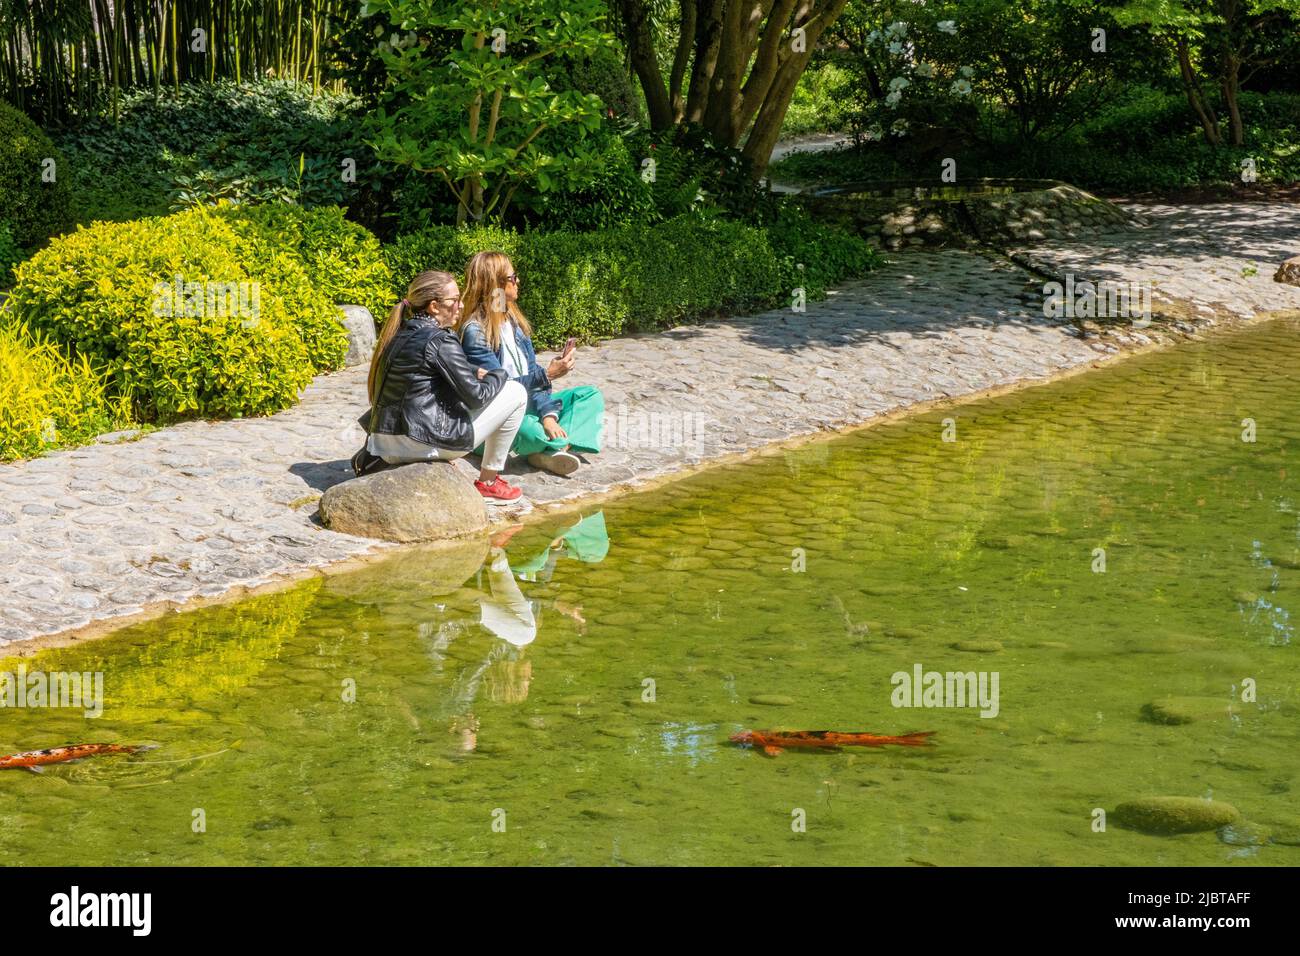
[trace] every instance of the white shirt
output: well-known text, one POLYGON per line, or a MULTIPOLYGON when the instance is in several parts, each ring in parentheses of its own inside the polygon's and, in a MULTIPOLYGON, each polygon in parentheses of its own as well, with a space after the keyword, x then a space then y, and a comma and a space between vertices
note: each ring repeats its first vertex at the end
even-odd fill
POLYGON ((502 338, 503 366, 509 377, 513 379, 527 376, 530 370, 526 359, 523 355, 516 337, 516 325, 512 319, 502 328, 502 338))

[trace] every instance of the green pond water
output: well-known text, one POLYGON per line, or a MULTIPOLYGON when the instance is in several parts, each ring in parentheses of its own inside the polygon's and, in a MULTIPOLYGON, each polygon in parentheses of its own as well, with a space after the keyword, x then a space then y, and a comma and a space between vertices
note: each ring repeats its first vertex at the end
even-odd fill
POLYGON ((479 543, 448 552, 421 550, 235 604, 173 615, 23 662, 29 670, 104 672, 105 713, 93 721, 72 710, 0 709, 0 754, 84 741, 156 742, 158 750, 29 772, 0 771, 0 863, 29 864, 1009 864, 1300 865, 1300 742, 1294 608, 1300 601, 1300 409, 1298 324, 1281 320, 1011 395, 949 409, 715 471, 519 532, 501 553, 479 543), (1252 827, 1163 837, 1094 823, 1093 811, 1146 795, 1209 797, 1235 805, 1252 827), (936 733, 934 747, 765 754, 727 742, 735 730, 775 728, 936 733), (923 670, 998 672, 999 709, 893 707, 891 674, 923 670), (1150 704, 1186 712, 1183 724, 1153 722, 1150 704), (1245 418, 1256 421, 1256 442, 1242 441, 1245 418), (955 419, 956 441, 943 441, 945 417, 955 419))

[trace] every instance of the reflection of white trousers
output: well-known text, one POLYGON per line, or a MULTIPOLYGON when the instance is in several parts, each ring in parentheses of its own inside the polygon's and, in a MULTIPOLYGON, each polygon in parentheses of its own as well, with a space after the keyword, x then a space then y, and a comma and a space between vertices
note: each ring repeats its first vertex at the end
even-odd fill
MULTIPOLYGON (((472 413, 473 423, 473 447, 483 446, 482 469, 499 472, 504 468, 509 450, 521 425, 527 406, 527 391, 519 382, 511 380, 506 383, 498 393, 487 405, 472 413)), ((436 460, 448 461, 465 456, 469 451, 442 448, 417 441, 409 436, 371 434, 367 443, 368 450, 389 464, 436 460)))
POLYGON ((489 584, 492 597, 480 596, 481 622, 491 632, 516 647, 523 647, 535 639, 537 630, 532 605, 523 595, 510 568, 505 551, 501 550, 493 559, 489 567, 489 584))

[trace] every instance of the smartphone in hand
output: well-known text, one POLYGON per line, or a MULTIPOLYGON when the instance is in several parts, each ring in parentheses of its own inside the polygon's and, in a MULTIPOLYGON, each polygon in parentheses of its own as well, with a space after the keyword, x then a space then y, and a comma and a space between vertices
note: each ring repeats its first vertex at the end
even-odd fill
POLYGON ((566 356, 576 348, 577 342, 576 337, 570 337, 566 342, 561 356, 566 356))

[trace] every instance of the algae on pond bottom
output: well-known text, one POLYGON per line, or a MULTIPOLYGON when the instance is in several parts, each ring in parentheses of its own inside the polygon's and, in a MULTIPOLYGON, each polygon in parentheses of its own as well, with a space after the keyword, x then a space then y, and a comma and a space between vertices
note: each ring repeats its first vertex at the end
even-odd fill
POLYGON ((161 744, 147 755, 0 775, 0 861, 9 864, 872 864, 1297 865, 1293 792, 1300 768, 1293 596, 1300 593, 1296 478, 1300 457, 1297 323, 1281 319, 1048 385, 924 415, 711 472, 603 505, 607 550, 567 517, 518 533, 504 555, 478 544, 438 556, 407 550, 386 561, 231 605, 172 615, 23 661, 27 671, 102 671, 106 710, 96 721, 73 709, 0 709, 0 753, 95 740, 161 744), (932 747, 761 755, 727 741, 740 728, 936 733, 932 747), (1155 798, 1211 799, 1241 812, 1229 831, 1170 834, 1115 825, 1094 833, 1094 813, 1155 798), (920 669, 948 677, 997 671, 1000 701, 993 718, 941 691, 931 707, 893 707, 891 677, 920 669), (957 420, 957 441, 944 442, 944 417, 957 420), (792 811, 804 810, 807 832, 791 831, 792 811), (1256 422, 1255 442, 1242 441, 1245 418, 1256 422))

